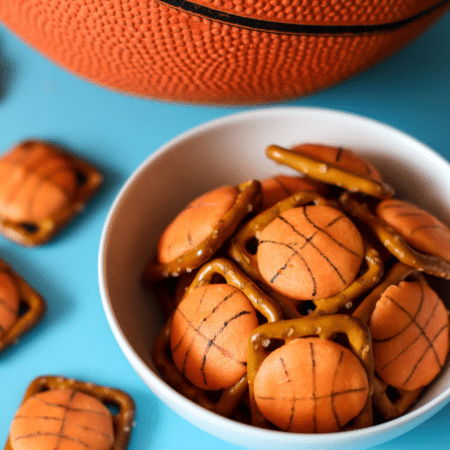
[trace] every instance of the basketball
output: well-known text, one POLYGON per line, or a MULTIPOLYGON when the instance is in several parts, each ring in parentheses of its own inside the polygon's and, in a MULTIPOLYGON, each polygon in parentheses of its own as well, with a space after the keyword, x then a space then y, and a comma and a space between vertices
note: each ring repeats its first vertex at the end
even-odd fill
POLYGON ((56 64, 85 79, 111 89, 132 95, 173 102, 228 105, 261 104, 298 98, 328 88, 372 67, 400 50, 425 30, 447 10, 450 4, 449 0, 70 0, 9 0, 0 2, 0 20, 17 35, 56 64))

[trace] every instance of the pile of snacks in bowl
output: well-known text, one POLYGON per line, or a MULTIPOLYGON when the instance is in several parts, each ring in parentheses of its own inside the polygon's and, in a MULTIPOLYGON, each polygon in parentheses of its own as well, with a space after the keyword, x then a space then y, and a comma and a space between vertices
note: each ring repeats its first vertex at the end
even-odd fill
POLYGON ((287 149, 273 145, 266 148, 266 156, 277 163, 298 171, 298 176, 281 175, 262 180, 244 180, 237 186, 223 186, 205 193, 188 204, 162 233, 156 253, 142 277, 156 292, 167 321, 153 348, 154 361, 163 378, 183 395, 202 406, 223 416, 264 428, 303 433, 323 433, 362 428, 399 417, 412 406, 425 388, 438 376, 446 361, 448 350, 448 311, 428 280, 434 277, 450 279, 450 229, 432 214, 395 196, 394 189, 385 182, 377 169, 350 150, 316 144, 303 144, 287 149))

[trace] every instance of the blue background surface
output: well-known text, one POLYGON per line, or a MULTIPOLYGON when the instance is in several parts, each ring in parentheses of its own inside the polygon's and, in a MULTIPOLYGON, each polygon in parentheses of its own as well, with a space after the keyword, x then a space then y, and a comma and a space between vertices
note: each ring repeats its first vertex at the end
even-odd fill
MULTIPOLYGON (((113 337, 102 309, 97 278, 97 256, 102 227, 114 198, 127 178, 147 156, 176 135, 208 120, 252 108, 210 107, 163 103, 114 93, 75 77, 45 59, 0 25, 0 153, 22 138, 40 138, 60 143, 97 165, 106 175, 105 185, 86 210, 49 244, 39 248, 23 248, 0 237, 0 256, 27 280, 47 301, 48 311, 41 324, 0 355, 0 446, 6 442, 10 423, 29 382, 37 376, 47 374, 61 375, 113 386, 128 391, 136 401, 137 413, 129 450, 214 448, 218 450, 232 450, 236 447, 210 436, 179 417, 153 395, 127 362, 113 337)), ((345 83, 316 95, 283 104, 332 108, 364 115, 379 120, 410 134, 450 160, 450 13, 408 47, 387 61, 345 83)), ((450 449, 450 404, 421 426, 394 440, 374 448, 380 450, 450 449)))

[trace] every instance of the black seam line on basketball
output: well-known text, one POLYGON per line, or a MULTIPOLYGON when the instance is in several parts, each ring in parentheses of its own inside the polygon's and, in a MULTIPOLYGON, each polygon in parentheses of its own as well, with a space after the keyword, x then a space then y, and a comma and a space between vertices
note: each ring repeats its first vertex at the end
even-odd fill
MULTIPOLYGON (((40 164, 43 159, 44 163, 46 159, 50 159, 55 156, 50 156, 43 154, 35 161, 31 164, 27 164, 27 161, 22 159, 15 161, 16 160, 11 161, 11 165, 17 167, 25 167, 27 176, 31 174, 35 173, 35 168, 40 164)), ((18 180, 16 184, 16 189, 12 189, 10 193, 9 197, 6 202, 7 205, 13 202, 14 196, 18 193, 21 188, 20 184, 22 180, 18 180)), ((57 171, 46 175, 42 175, 43 180, 40 181, 40 183, 56 173, 60 170, 66 170, 70 168, 66 163, 63 167, 56 167, 57 171)), ((62 190, 67 194, 67 190, 58 186, 62 190)), ((35 189, 34 195, 36 195, 37 189, 35 189)), ((53 183, 49 182, 54 185, 57 183, 53 183)))
MULTIPOLYGON (((178 312, 183 316, 187 323, 187 326, 183 335, 177 345, 172 348, 172 354, 176 351, 182 343, 187 334, 189 328, 196 328, 192 324, 192 319, 190 322, 182 311, 177 307, 178 312)), ((184 376, 185 373, 187 361, 195 339, 192 339, 188 346, 184 356, 181 372, 184 376)), ((202 303, 208 289, 205 289, 200 298, 197 305, 197 308, 193 317, 193 320, 199 311, 202 303)))
POLYGON ((262 244, 268 244, 266 243, 283 246, 291 250, 292 250, 293 254, 288 258, 286 260, 285 264, 274 274, 270 280, 270 283, 273 284, 278 276, 280 275, 282 270, 286 269, 289 261, 295 256, 299 257, 303 262, 311 278, 313 286, 313 291, 311 295, 314 296, 316 295, 317 289, 316 281, 314 275, 309 266, 301 254, 297 252, 295 248, 288 244, 271 240, 262 240, 258 242, 258 246, 262 244))
POLYGON ((76 394, 76 390, 72 390, 69 399, 67 403, 67 406, 64 411, 62 420, 61 421, 61 425, 59 430, 58 437, 54 450, 58 450, 60 447, 62 440, 63 432, 65 425, 66 420, 68 411, 73 401, 76 394))
POLYGON ((303 213, 306 220, 318 231, 320 231, 327 235, 329 238, 339 246, 351 254, 359 258, 363 257, 344 245, 327 232, 326 229, 329 228, 339 221, 346 218, 346 216, 342 214, 343 215, 338 216, 332 220, 324 227, 320 227, 315 224, 308 216, 306 210, 306 206, 303 207, 303 213))
POLYGON ((98 415, 103 416, 108 416, 109 414, 108 412, 98 411, 88 410, 90 409, 76 408, 70 407, 66 404, 61 404, 50 402, 49 402, 38 397, 33 397, 35 401, 39 402, 45 405, 46 406, 60 408, 66 409, 71 412, 86 412, 86 413, 98 415))
POLYGON ((312 368, 311 366, 312 374, 312 397, 314 406, 313 423, 313 430, 315 434, 317 431, 317 412, 318 404, 317 406, 316 385, 316 364, 315 357, 314 346, 312 342, 309 342, 309 343, 311 358, 312 368))
POLYGON ((414 322, 421 331, 421 327, 417 324, 416 319, 422 309, 424 302, 424 292, 423 287, 419 285, 421 292, 419 304, 416 310, 413 315, 406 311, 393 297, 386 295, 385 297, 390 301, 409 317, 409 322, 404 325, 400 330, 393 334, 385 338, 379 339, 372 338, 372 341, 378 343, 387 342, 392 340, 396 338, 402 334, 409 329, 414 322))
MULTIPOLYGON (((93 427, 82 425, 66 420, 66 424, 72 427, 92 432, 96 434, 104 437, 108 439, 111 437, 109 434, 101 432, 97 429, 93 427)), ((61 419, 60 417, 46 416, 34 416, 18 414, 13 419, 36 419, 46 421, 60 421, 61 419)))
POLYGON ((372 33, 379 33, 395 31, 412 23, 430 14, 449 3, 450 0, 441 0, 434 5, 407 18, 391 22, 375 24, 353 25, 337 25, 299 24, 283 23, 246 17, 217 10, 185 0, 156 0, 166 5, 200 17, 242 28, 264 32, 279 33, 298 35, 362 35, 372 33))
MULTIPOLYGON (((295 401, 295 396, 292 396, 292 400, 289 419, 287 425, 286 430, 289 431, 292 425, 294 416, 295 409, 295 405, 296 399, 295 401)), ((286 377, 287 382, 291 384, 291 379, 288 372, 286 364, 283 357, 280 357, 279 360, 282 368, 286 377)))
MULTIPOLYGON (((197 307, 193 315, 193 318, 195 318, 199 311, 204 298, 206 294, 207 290, 205 289, 202 294, 198 302, 197 303, 197 307)), ((189 329, 189 325, 185 330, 178 343, 175 344, 171 349, 172 352, 174 352, 178 349, 186 335, 189 329)), ((189 324, 191 323, 179 308, 179 304, 176 309, 185 319, 188 323, 189 324)))
MULTIPOLYGON (((428 347, 427 348, 422 354, 421 356, 416 363, 407 379, 404 381, 403 386, 411 379, 414 373, 423 359, 431 348, 435 354, 437 352, 436 351, 433 344, 439 337, 442 333, 443 331, 447 330, 448 326, 448 324, 444 324, 441 328, 436 334, 430 342, 428 347)), ((441 364, 437 356, 435 355, 437 362, 439 368, 442 369, 443 365, 444 364, 441 364)))
POLYGON ((197 203, 192 205, 188 205, 185 209, 185 211, 192 210, 193 210, 192 214, 189 216, 188 221, 187 234, 188 248, 193 245, 192 244, 193 240, 192 241, 191 226, 191 222, 195 214, 195 210, 200 207, 204 207, 206 206, 210 207, 214 207, 218 205, 217 201, 216 203, 197 203))
MULTIPOLYGON (((342 350, 340 353, 339 359, 334 372, 332 386, 332 395, 335 391, 335 386, 338 374, 338 372, 342 364, 344 353, 342 350)), ((338 413, 337 413, 334 400, 335 396, 331 395, 331 406, 333 414, 335 418, 338 429, 339 429, 343 426, 342 425, 339 419, 338 413)))
MULTIPOLYGON (((337 397, 343 395, 368 391, 368 387, 363 387, 359 388, 353 388, 340 391, 336 391, 331 393, 318 396, 305 396, 303 397, 299 396, 295 396, 295 401, 316 400, 320 400, 333 397, 337 397)), ((258 399, 270 401, 283 401, 290 402, 294 399, 292 397, 278 396, 277 397, 273 396, 267 396, 257 395, 258 399)))
POLYGON ((250 311, 243 310, 238 313, 234 316, 224 322, 222 326, 212 338, 208 340, 207 347, 203 355, 202 362, 200 370, 202 374, 205 386, 209 385, 208 384, 206 378, 205 367, 207 360, 207 358, 209 351, 213 346, 218 349, 223 353, 227 355, 233 360, 240 364, 244 365, 246 368, 247 364, 244 362, 236 360, 233 355, 215 343, 216 338, 223 332, 232 321, 236 320, 241 316, 250 314, 250 311))
MULTIPOLYGON (((51 436, 52 437, 57 437, 62 440, 67 440, 78 443, 79 444, 85 448, 89 450, 93 449, 92 448, 91 446, 81 440, 77 438, 72 437, 53 432, 34 432, 29 434, 17 436, 15 439, 16 441, 19 440, 31 438, 51 436)), ((56 445, 58 446, 54 448, 54 450, 58 450, 59 444, 56 445)))
POLYGON ((340 159, 343 153, 344 148, 342 147, 337 147, 336 157, 335 158, 335 162, 339 162, 340 159))
POLYGON ((438 224, 426 224, 418 226, 410 231, 410 235, 411 235, 416 232, 419 231, 426 229, 431 229, 442 230, 442 231, 447 233, 448 235, 448 230, 438 224))
MULTIPOLYGON (((445 329, 446 325, 439 330, 438 334, 431 339, 427 335, 425 332, 425 329, 433 317, 436 309, 439 303, 439 300, 436 301, 432 311, 423 328, 420 324, 416 322, 415 316, 410 315, 408 311, 404 309, 401 305, 397 303, 394 299, 390 298, 390 300, 410 318, 409 325, 415 324, 419 331, 419 334, 414 341, 418 339, 421 336, 427 341, 428 345, 422 354, 422 355, 413 367, 410 374, 407 378, 403 385, 410 379, 417 368, 420 362, 429 350, 433 350, 432 351, 435 357, 437 363, 440 368, 442 368, 442 365, 439 360, 439 357, 433 344, 435 340, 437 335, 441 333, 443 328, 445 329)), ((402 354, 404 350, 395 356, 394 360, 398 358, 402 354)), ((388 361, 383 368, 389 363, 394 361, 388 361)))
MULTIPOLYGON (((279 216, 279 218, 292 228, 292 230, 300 236, 305 239, 305 243, 302 245, 301 250, 309 243, 319 254, 330 266, 335 272, 338 276, 342 283, 345 285, 346 281, 340 271, 326 255, 313 243, 313 239, 317 233, 314 233, 308 238, 302 233, 298 230, 283 217, 279 216)), ((315 227, 317 231, 321 231, 329 237, 332 241, 336 243, 341 247, 349 251, 350 253, 355 255, 355 253, 349 250, 344 246, 337 241, 331 236, 323 229, 316 226, 307 216, 306 211, 306 207, 302 207, 305 219, 315 227)), ((337 217, 330 222, 326 227, 330 226, 335 223, 343 217, 343 215, 337 217)))

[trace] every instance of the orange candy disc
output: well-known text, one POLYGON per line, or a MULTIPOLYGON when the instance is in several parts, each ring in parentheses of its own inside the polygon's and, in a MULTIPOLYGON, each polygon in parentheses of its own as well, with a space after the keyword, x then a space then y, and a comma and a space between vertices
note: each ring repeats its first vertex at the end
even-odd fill
POLYGON ((3 270, 0 274, 0 337, 9 330, 16 321, 17 322, 20 303, 20 299, 18 289, 14 281, 8 273, 3 270))
POLYGON ((450 228, 428 212, 410 203, 399 200, 389 199, 381 202, 377 205, 376 212, 379 217, 392 228, 398 234, 404 238, 407 243, 417 250, 430 255, 438 256, 450 262, 450 228))
POLYGON ((448 319, 446 309, 442 301, 432 289, 423 283, 403 281, 397 286, 393 285, 387 288, 377 303, 370 321, 370 328, 373 340, 374 367, 377 374, 384 382, 396 388, 406 390, 413 390, 426 385, 431 382, 441 369, 445 361, 448 350, 448 319))
POLYGON ((270 353, 262 363, 256 375, 254 383, 254 393, 257 406, 264 417, 282 430, 296 432, 313 433, 336 432, 360 413, 366 402, 369 389, 368 377, 361 362, 350 350, 332 341, 317 337, 295 339, 270 353))
POLYGON ((114 441, 114 432, 112 414, 101 401, 91 396, 72 389, 62 388, 41 392, 28 399, 18 410, 11 425, 10 440, 13 450, 52 450, 56 449, 63 450, 110 450, 114 441))
POLYGON ((261 181, 261 185, 263 197, 263 209, 267 209, 285 198, 289 197, 296 192, 304 190, 311 191, 317 191, 317 186, 310 179, 303 177, 283 175, 280 174, 261 181))
POLYGON ((26 143, 15 148, 0 158, 0 217, 16 222, 35 223, 49 216, 69 203, 73 197, 78 186, 76 174, 66 159, 47 146, 34 143, 28 145, 26 143))
POLYGON ((196 386, 206 390, 217 390, 229 388, 241 379, 246 373, 246 369, 248 346, 248 340, 252 332, 258 325, 256 313, 247 297, 239 290, 227 284, 210 284, 195 289, 183 298, 174 314, 171 329, 171 346, 173 359, 180 372, 196 386))
POLYGON ((381 180, 381 176, 377 169, 370 163, 357 156, 356 153, 349 149, 325 145, 315 144, 302 144, 293 147, 290 149, 326 163, 330 163, 348 171, 380 181, 381 180))
POLYGON ((298 300, 322 299, 335 295, 351 284, 357 276, 364 254, 364 248, 361 236, 354 224, 343 214, 334 208, 324 205, 310 205, 302 207, 294 208, 285 212, 272 221, 261 233, 257 253, 258 266, 262 276, 272 288, 289 297, 298 300))
POLYGON ((209 192, 199 197, 187 205, 185 209, 172 221, 161 236, 158 246, 158 258, 161 263, 167 263, 173 260, 202 242, 209 236, 213 229, 234 204, 238 195, 238 191, 235 187, 229 186, 224 186, 209 192))

